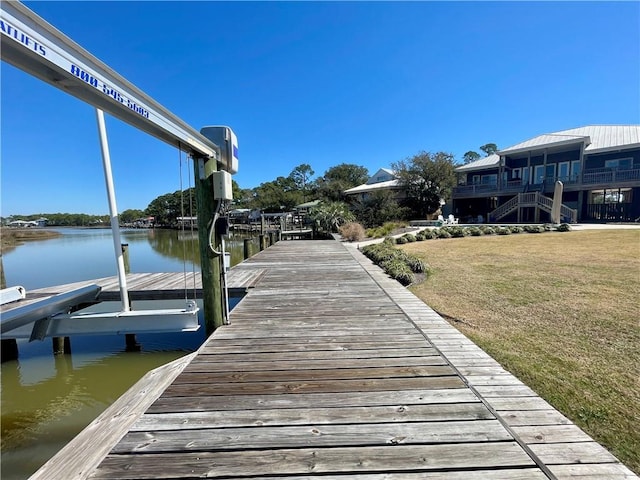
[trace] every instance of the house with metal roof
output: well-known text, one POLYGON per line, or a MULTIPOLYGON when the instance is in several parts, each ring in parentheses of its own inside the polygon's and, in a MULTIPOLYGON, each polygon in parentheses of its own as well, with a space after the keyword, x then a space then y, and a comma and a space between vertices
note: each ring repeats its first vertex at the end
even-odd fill
POLYGON ((640 125, 593 125, 540 135, 500 151, 495 154, 456 168, 460 184, 453 190, 452 207, 454 214, 463 220, 482 217, 492 222, 549 222, 554 189, 557 181, 562 182, 562 222, 640 222, 640 125))
POLYGON ((379 191, 392 191, 397 200, 404 196, 404 190, 401 185, 395 174, 391 169, 381 168, 369 178, 367 182, 361 185, 345 190, 344 193, 347 196, 357 200, 366 200, 367 197, 379 191))

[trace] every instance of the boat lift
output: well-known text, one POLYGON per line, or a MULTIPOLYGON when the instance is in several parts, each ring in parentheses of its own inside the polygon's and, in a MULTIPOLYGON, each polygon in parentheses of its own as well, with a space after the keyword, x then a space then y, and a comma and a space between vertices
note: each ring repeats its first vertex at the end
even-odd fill
MULTIPOLYGON (((139 317, 162 325, 175 324, 178 331, 184 331, 185 324, 198 325, 197 316, 199 309, 194 302, 188 300, 185 309, 140 310, 133 312, 129 303, 123 257, 120 241, 118 217, 104 117, 105 112, 187 153, 197 162, 198 174, 201 180, 213 176, 213 185, 221 185, 214 194, 217 204, 215 215, 210 221, 212 232, 224 202, 230 200, 231 175, 238 171, 237 139, 229 127, 207 127, 198 132, 166 109, 18 1, 0 2, 0 52, 2 60, 66 92, 95 107, 108 198, 122 304, 120 312, 93 313, 84 315, 80 312, 65 315, 65 319, 92 319, 100 333, 105 333, 104 321, 139 317)), ((209 241, 210 247, 216 255, 220 254, 209 241)), ((203 285, 205 282, 205 273, 203 269, 203 285)), ((224 250, 219 256, 224 259, 224 250)))

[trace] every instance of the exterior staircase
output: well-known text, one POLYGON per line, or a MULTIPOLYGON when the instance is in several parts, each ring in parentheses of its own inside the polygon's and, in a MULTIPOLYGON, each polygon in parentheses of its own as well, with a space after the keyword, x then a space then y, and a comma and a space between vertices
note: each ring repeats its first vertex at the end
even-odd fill
MULTIPOLYGON (((552 211, 553 200, 539 192, 531 192, 519 193, 508 201, 489 213, 488 218, 490 222, 499 220, 507 215, 520 208, 527 207, 534 207, 549 213, 552 211)), ((561 217, 570 219, 570 223, 577 223, 577 211, 568 207, 564 203, 561 207, 561 217)))

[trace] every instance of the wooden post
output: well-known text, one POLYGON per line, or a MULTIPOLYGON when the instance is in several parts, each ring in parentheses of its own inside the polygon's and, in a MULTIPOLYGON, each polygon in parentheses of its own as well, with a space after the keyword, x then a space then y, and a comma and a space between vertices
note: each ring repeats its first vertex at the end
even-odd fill
POLYGON ((244 245, 243 257, 245 260, 249 258, 250 258, 251 254, 250 250, 251 246, 251 239, 244 239, 244 245))
POLYGON ((141 350, 141 346, 140 345, 137 341, 136 335, 135 333, 131 333, 129 334, 125 334, 126 349, 124 349, 128 352, 137 352, 141 350))
MULTIPOLYGON (((12 360, 18 360, 18 354, 17 339, 2 339, 0 345, 1 363, 12 360)), ((6 288, 6 280, 3 265, 2 256, 0 253, 0 288, 6 288)))
MULTIPOLYGON (((221 286, 221 258, 213 253, 209 247, 209 232, 215 212, 217 202, 214 198, 212 178, 205 173, 205 159, 194 158, 195 188, 195 193, 197 209, 197 220, 200 252, 204 315, 205 321, 206 334, 210 335, 215 329, 224 324, 223 296, 221 286)), ((215 233, 212 239, 214 249, 221 251, 222 237, 215 233)), ((211 159, 207 161, 215 164, 215 159, 211 159)))
POLYGON ((259 250, 262 251, 266 248, 265 243, 266 245, 265 236, 264 234, 260 234, 259 237, 259 250))
POLYGON ((2 339, 0 347, 0 357, 1 355, 0 363, 4 363, 4 362, 18 359, 19 351, 18 353, 17 339, 2 339))
POLYGON ((125 273, 130 273, 129 249, 129 245, 126 243, 122 243, 121 246, 122 251, 125 270, 125 273))
MULTIPOLYGON (((137 342, 136 333, 125 334, 125 351, 130 352, 136 352, 141 350, 141 345, 137 342)), ((121 243, 121 248, 123 256, 123 261, 126 275, 130 273, 130 264, 129 247, 128 243, 121 243)), ((131 305, 131 299, 129 295, 129 305, 131 305)))
POLYGON ((69 337, 52 337, 52 343, 53 351, 54 355, 71 354, 71 346, 69 337))
POLYGON ((0 254, 0 289, 5 289, 6 287, 6 280, 3 265, 2 254, 0 254))

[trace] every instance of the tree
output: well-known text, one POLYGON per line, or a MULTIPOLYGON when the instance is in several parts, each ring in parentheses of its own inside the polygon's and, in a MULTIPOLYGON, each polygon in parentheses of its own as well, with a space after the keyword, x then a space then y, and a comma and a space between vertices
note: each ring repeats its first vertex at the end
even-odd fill
POLYGON ((454 159, 452 154, 443 152, 431 153, 423 151, 412 157, 395 163, 392 166, 396 175, 406 192, 406 199, 402 202, 419 218, 424 218, 428 215, 433 214, 440 208, 442 204, 449 200, 453 188, 457 182, 454 159))
MULTIPOLYGON (((178 192, 164 194, 158 197, 151 202, 145 210, 145 215, 151 216, 155 217, 155 223, 158 225, 169 225, 173 224, 177 221, 177 217, 182 216, 181 199, 183 196, 181 192, 177 191, 178 192)), ((186 210, 184 215, 189 215, 188 210, 186 210)))
POLYGON ((489 156, 496 153, 498 149, 497 145, 494 143, 488 143, 478 148, 480 148, 486 155, 487 156, 489 156))
POLYGON ((373 192, 364 199, 355 202, 350 206, 358 221, 368 228, 378 226, 390 221, 404 220, 410 217, 409 209, 405 207, 401 207, 394 197, 394 193, 387 190, 382 190, 373 192))
POLYGON ((477 160, 481 157, 477 152, 473 151, 469 151, 464 154, 463 159, 465 164, 467 164, 477 160))
POLYGON ((293 182, 295 186, 302 194, 303 202, 306 201, 306 198, 311 177, 315 174, 310 165, 306 164, 301 164, 294 168, 294 170, 290 173, 289 177, 293 182))
POLYGON ((329 168, 324 175, 316 180, 316 187, 318 195, 323 199, 329 201, 339 201, 343 200, 344 196, 343 192, 348 189, 366 183, 369 177, 368 171, 365 167, 352 164, 343 163, 339 165, 329 168))
POLYGON ((254 198, 252 204, 253 208, 274 212, 288 211, 302 202, 303 197, 301 192, 297 189, 295 183, 291 177, 284 177, 280 176, 275 181, 263 183, 254 189, 254 198))
POLYGON ((232 184, 233 202, 234 208, 250 208, 254 197, 254 189, 242 189, 236 181, 232 178, 232 184))
POLYGON ((119 221, 124 224, 133 222, 143 217, 144 217, 144 211, 137 209, 127 209, 119 214, 119 221))

